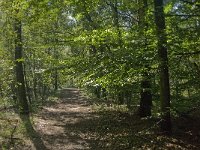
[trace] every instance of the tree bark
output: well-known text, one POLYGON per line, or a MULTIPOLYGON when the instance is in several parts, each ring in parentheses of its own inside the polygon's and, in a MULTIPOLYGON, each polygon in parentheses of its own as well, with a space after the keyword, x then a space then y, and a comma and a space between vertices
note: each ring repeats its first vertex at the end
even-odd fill
POLYGON ((143 79, 141 82, 141 87, 140 100, 140 104, 139 113, 140 117, 146 117, 151 116, 152 100, 151 85, 151 83, 149 79, 148 80, 148 76, 146 72, 145 74, 144 72, 143 79))
POLYGON ((162 118, 161 123, 161 130, 165 133, 170 134, 172 129, 171 125, 170 108, 170 89, 169 80, 168 61, 167 43, 167 39, 165 31, 166 26, 165 24, 165 20, 163 6, 163 0, 154 0, 155 14, 155 21, 157 34, 158 54, 159 59, 160 83, 160 89, 161 107, 161 114, 162 118))
POLYGON ((119 12, 117 4, 119 2, 115 1, 114 3, 110 2, 110 3, 107 2, 108 6, 109 4, 111 8, 113 12, 113 19, 114 27, 116 28, 118 37, 118 44, 121 49, 122 47, 122 35, 120 29, 120 23, 119 16, 119 12))
POLYGON ((24 76, 23 62, 22 51, 23 51, 22 44, 22 25, 20 20, 19 19, 15 19, 15 23, 14 28, 16 34, 15 41, 15 63, 16 73, 17 91, 17 95, 19 106, 19 112, 22 114, 29 114, 29 110, 28 103, 26 95, 25 81, 24 76))
MULTIPOLYGON (((142 117, 146 117, 151 116, 152 100, 151 86, 151 82, 149 74, 147 70, 148 70, 149 66, 148 61, 147 63, 145 59, 144 62, 144 71, 142 75, 143 78, 141 82, 141 88, 140 99, 139 116, 142 117)), ((139 3, 137 4, 141 5, 141 8, 138 13, 139 15, 139 22, 138 24, 140 28, 141 33, 141 37, 142 36, 146 39, 145 31, 147 30, 148 26, 148 24, 146 18, 148 6, 147 0, 143 0, 142 2, 141 0, 137 2, 139 3)), ((146 52, 148 50, 147 46, 148 44, 146 40, 145 39, 144 44, 146 52)))

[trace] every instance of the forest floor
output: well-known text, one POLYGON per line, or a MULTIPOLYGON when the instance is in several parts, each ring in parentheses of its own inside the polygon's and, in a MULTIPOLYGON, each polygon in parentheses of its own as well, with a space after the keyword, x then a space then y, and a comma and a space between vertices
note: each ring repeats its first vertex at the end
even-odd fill
POLYGON ((12 125, 6 125, 14 127, 7 143, 11 144, 3 149, 26 150, 100 150, 152 150, 167 149, 171 150, 176 149, 185 150, 189 149, 200 150, 200 136, 199 127, 200 125, 199 120, 195 120, 194 118, 179 118, 172 121, 175 123, 173 136, 163 136, 158 129, 158 119, 152 118, 140 119, 135 113, 131 113, 122 109, 122 110, 116 107, 115 108, 109 104, 102 105, 98 104, 94 105, 86 97, 82 95, 80 90, 71 88, 62 90, 58 99, 46 105, 37 113, 29 117, 21 116, 22 123, 24 123, 24 128, 26 131, 26 135, 21 135, 23 128, 16 125, 18 123, 12 123, 12 125))

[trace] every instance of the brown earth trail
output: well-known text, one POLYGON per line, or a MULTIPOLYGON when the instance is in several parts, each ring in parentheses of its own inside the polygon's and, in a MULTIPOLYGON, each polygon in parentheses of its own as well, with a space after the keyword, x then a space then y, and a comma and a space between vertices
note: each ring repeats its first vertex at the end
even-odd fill
POLYGON ((23 138, 24 144, 18 145, 16 141, 14 150, 144 150, 148 149, 151 150, 164 150, 168 149, 181 150, 200 150, 200 142, 198 133, 199 127, 198 119, 193 120, 181 120, 179 119, 174 121, 177 126, 173 135, 169 137, 161 134, 158 126, 159 120, 156 118, 150 118, 142 119, 135 113, 124 110, 120 105, 111 105, 107 103, 103 103, 99 100, 95 102, 92 108, 88 100, 82 95, 80 90, 74 88, 62 89, 57 100, 50 103, 43 107, 39 113, 33 115, 33 124, 30 118, 22 118, 23 123, 24 121, 27 135, 28 133, 27 139, 23 138), (194 124, 194 127, 190 126, 194 124))
MULTIPOLYGON (((44 107, 38 115, 34 119, 34 124, 36 132, 40 135, 45 147, 50 150, 82 150, 91 149, 95 143, 95 138, 89 135, 91 131, 89 130, 92 125, 92 120, 99 116, 97 116, 91 112, 90 106, 85 98, 80 95, 80 90, 73 88, 69 88, 61 91, 60 95, 60 99, 53 105, 44 107)), ((35 142, 34 147, 40 147, 35 142)), ((33 148, 36 149, 38 148, 33 148)))

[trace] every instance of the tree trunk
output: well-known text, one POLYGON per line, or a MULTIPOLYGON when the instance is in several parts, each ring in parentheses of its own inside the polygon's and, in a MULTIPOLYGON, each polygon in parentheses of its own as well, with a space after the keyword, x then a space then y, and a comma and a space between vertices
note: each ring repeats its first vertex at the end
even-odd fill
MULTIPOLYGON (((149 74, 147 70, 148 70, 149 66, 148 62, 145 62, 144 60, 144 71, 142 75, 143 79, 142 77, 141 85, 140 102, 139 113, 140 117, 144 117, 151 116, 152 100, 151 86, 151 82, 149 74)), ((139 25, 141 33, 141 37, 142 35, 145 39, 144 44, 146 51, 148 50, 147 46, 148 44, 146 40, 146 38, 145 31, 146 31, 148 27, 148 22, 147 24, 146 18, 148 6, 147 0, 143 0, 142 2, 141 0, 137 2, 141 5, 141 8, 138 13, 139 13, 139 25)))
POLYGON ((122 35, 120 29, 119 14, 119 12, 117 4, 119 2, 115 1, 114 3, 111 2, 106 4, 110 5, 113 12, 113 19, 114 27, 116 28, 118 37, 118 44, 121 49, 122 47, 122 35))
POLYGON ((131 86, 128 91, 128 88, 125 92, 126 104, 128 109, 132 108, 131 107, 132 95, 131 86))
POLYGON ((94 90, 94 94, 95 94, 97 98, 101 98, 101 87, 102 86, 98 85, 94 87, 95 89, 94 90))
POLYGON ((29 114, 28 101, 27 103, 26 93, 25 84, 23 64, 22 65, 23 61, 22 52, 23 51, 22 46, 22 36, 21 21, 17 19, 15 19, 15 24, 14 29, 16 34, 15 41, 15 63, 16 73, 17 91, 17 96, 19 104, 19 112, 22 114, 29 114))
POLYGON ((54 91, 57 91, 58 89, 58 79, 59 79, 58 75, 58 71, 56 70, 54 74, 54 91))
POLYGON ((140 104, 139 113, 140 117, 146 117, 151 116, 152 100, 151 85, 151 83, 149 79, 145 77, 148 77, 148 75, 142 75, 144 76, 142 81, 141 82, 141 89, 140 100, 140 104))
POLYGON ((163 0, 154 0, 155 10, 155 21, 157 33, 158 55, 159 59, 160 83, 160 89, 161 107, 161 113, 162 117, 161 124, 161 130, 166 133, 169 134, 171 133, 171 126, 170 107, 170 89, 169 80, 168 63, 167 44, 167 40, 165 30, 166 26, 165 24, 165 20, 163 8, 163 0))
POLYGON ((118 94, 118 103, 119 105, 123 105, 124 103, 124 94, 121 90, 118 94))

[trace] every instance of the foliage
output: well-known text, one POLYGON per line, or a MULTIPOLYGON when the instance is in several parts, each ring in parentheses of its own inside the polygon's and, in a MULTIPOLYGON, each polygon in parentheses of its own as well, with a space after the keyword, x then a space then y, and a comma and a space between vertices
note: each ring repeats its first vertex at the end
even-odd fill
MULTIPOLYGON (((144 6, 136 0, 76 0, 28 0, 14 0, 6 1, 0 0, 0 98, 0 107, 20 106, 17 100, 17 87, 18 85, 15 74, 16 70, 16 61, 23 63, 26 94, 30 108, 34 109, 39 106, 45 104, 59 88, 70 86, 75 86, 84 88, 96 95, 97 99, 102 99, 107 102, 111 102, 111 105, 126 104, 129 110, 136 105, 140 105, 141 91, 146 90, 152 91, 153 99, 153 115, 157 117, 160 113, 160 82, 159 73, 160 61, 157 48, 159 43, 156 36, 156 25, 154 19, 154 2, 150 0, 145 7, 145 16, 140 15, 144 8, 144 6), (22 27, 22 37, 23 57, 15 61, 15 41, 17 36, 14 27, 16 19, 21 21, 22 27), (146 73, 151 84, 151 88, 147 89, 142 88, 141 83, 145 80, 144 75, 146 73)), ((173 1, 164 1, 164 9, 166 25, 165 29, 167 42, 165 46, 168 50, 168 64, 170 77, 171 111, 176 116, 180 116, 185 113, 189 113, 193 110, 199 107, 200 103, 199 99, 200 95, 200 50, 199 5, 198 1, 173 1)), ((99 107, 104 111, 107 110, 103 107, 99 107)))

